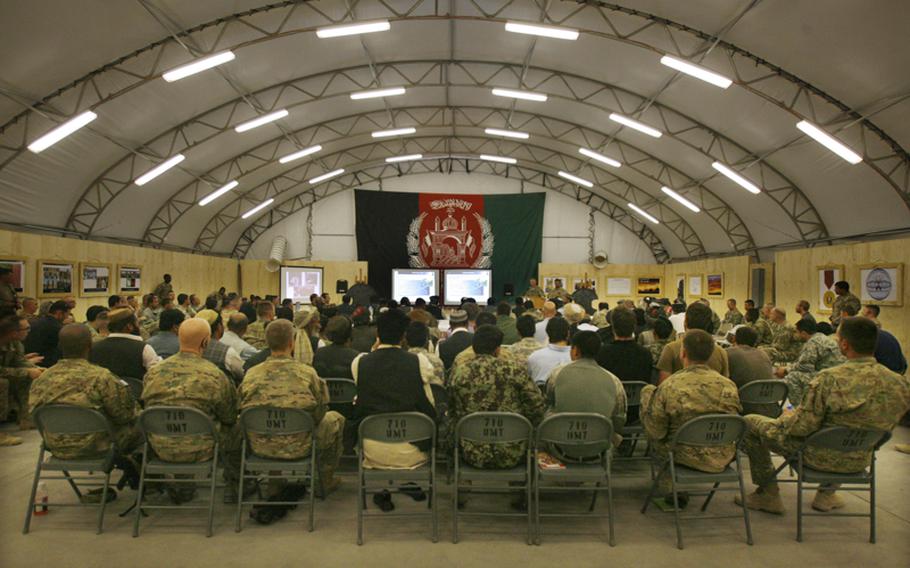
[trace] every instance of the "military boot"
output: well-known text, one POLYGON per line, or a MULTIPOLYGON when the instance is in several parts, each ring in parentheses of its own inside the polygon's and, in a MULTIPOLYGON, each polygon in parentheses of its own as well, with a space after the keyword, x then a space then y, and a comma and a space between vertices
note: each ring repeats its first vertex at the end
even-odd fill
POLYGON ((13 446, 22 444, 22 440, 21 438, 4 432, 0 432, 0 446, 13 446))
MULTIPOLYGON (((775 484, 765 488, 759 487, 753 493, 746 495, 746 500, 745 505, 750 509, 757 510, 779 515, 784 513, 784 509, 782 501, 779 494, 779 488, 775 484)), ((735 503, 741 506, 743 505, 741 497, 737 494, 734 498, 735 503)))
POLYGON ((844 498, 833 490, 823 490, 819 489, 812 503, 812 508, 821 512, 829 512, 835 509, 843 508, 846 504, 844 498))

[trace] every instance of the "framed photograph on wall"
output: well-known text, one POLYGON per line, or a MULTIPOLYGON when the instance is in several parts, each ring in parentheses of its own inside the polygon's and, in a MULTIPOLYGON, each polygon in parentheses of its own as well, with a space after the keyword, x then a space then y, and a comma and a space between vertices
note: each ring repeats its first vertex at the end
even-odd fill
POLYGON ((60 298, 74 294, 75 284, 75 263, 66 261, 50 260, 38 260, 38 296, 44 298, 60 298))
POLYGON ((845 270, 844 265, 829 264, 817 267, 818 287, 818 296, 816 306, 817 311, 822 312, 831 312, 836 296, 834 289, 835 283, 844 279, 845 270))
POLYGON ((707 296, 712 297, 722 297, 724 294, 724 282, 723 273, 718 273, 714 274, 709 274, 706 276, 707 290, 707 296))
POLYGON ((118 289, 119 293, 135 293, 139 292, 141 287, 142 269, 141 265, 131 264, 118 265, 117 271, 118 289))
POLYGON ((685 274, 675 275, 674 283, 675 285, 673 290, 669 290, 669 294, 671 301, 678 299, 685 300, 686 296, 686 278, 685 274))
POLYGON ((106 296, 110 294, 111 286, 112 269, 110 264, 89 262, 80 264, 80 296, 86 297, 91 296, 106 296))
POLYGON ((24 292, 26 280, 26 259, 4 256, 0 258, 0 267, 8 268, 12 270, 13 276, 13 286, 18 295, 24 292))
POLYGON ((628 296, 632 294, 631 285, 631 278, 625 277, 608 277, 606 280, 606 295, 611 296, 628 296))
POLYGON ((701 296, 702 292, 702 275, 691 275, 687 277, 688 288, 687 292, 689 297, 696 297, 701 296))
POLYGON ((638 296, 662 296, 662 278, 657 276, 648 276, 646 277, 638 277, 637 281, 636 292, 638 296))
POLYGON ((566 287, 568 282, 567 278, 559 276, 548 276, 543 278, 543 286, 544 290, 547 294, 556 287, 555 284, 556 280, 560 280, 564 288, 566 287))
POLYGON ((860 299, 862 303, 890 306, 903 306, 903 263, 876 263, 860 265, 860 299))

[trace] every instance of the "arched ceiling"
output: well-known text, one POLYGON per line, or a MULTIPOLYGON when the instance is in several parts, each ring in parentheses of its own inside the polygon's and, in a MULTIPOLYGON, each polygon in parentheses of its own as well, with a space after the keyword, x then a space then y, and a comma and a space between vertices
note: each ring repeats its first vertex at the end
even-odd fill
POLYGON ((53 2, 6 3, 0 9, 0 191, 5 197, 0 222, 53 226, 79 236, 113 238, 241 256, 269 225, 326 195, 389 176, 458 170, 516 177, 574 197, 637 233, 661 261, 759 250, 779 245, 910 229, 910 86, 910 56, 903 39, 910 6, 899 0, 883 0, 870 7, 846 0, 829 3, 822 14, 808 2, 715 0, 598 2, 445 0, 191 3, 168 0, 53 2), (99 118, 38 155, 25 147, 49 130, 89 109, 99 118), (799 120, 810 120, 863 156, 858 165, 849 164, 796 129, 799 120), (237 59, 179 81, 167 83, 160 74, 194 59, 230 49, 237 59), (734 80, 723 90, 659 64, 665 54, 692 61, 734 80), (388 19, 391 31, 326 39, 317 38, 314 30, 334 23, 388 19), (506 21, 540 22, 581 31, 576 42, 506 32, 506 21), (179 152, 187 159, 141 188, 133 183, 137 177, 179 152), (714 161, 730 166, 762 189, 756 196, 712 169, 714 161), (394 86, 408 88, 404 96, 351 101, 350 93, 394 86), (545 103, 493 97, 492 88, 519 89, 547 95, 545 103), (655 139, 608 119, 615 111, 662 131, 655 139), (282 108, 289 116, 242 134, 234 126, 282 108), (203 208, 197 201, 233 179, 236 189, 203 208), (524 131, 530 139, 510 140, 484 134, 487 127, 524 131), (414 126, 413 136, 376 139, 371 131, 414 126), (616 169, 578 154, 585 147, 621 161, 616 169), (319 143, 322 151, 283 165, 278 158, 319 143), (695 214, 660 191, 668 186, 700 208, 695 214), (513 166, 477 161, 480 153, 516 158, 513 166), (341 167, 346 174, 313 186, 308 179, 341 167), (556 176, 561 169, 594 183, 589 189, 556 176), (422 161, 385 164, 386 157, 422 153, 422 161), (244 220, 241 215, 269 198, 271 207, 244 220), (631 210, 638 205, 660 222, 655 225, 631 210))

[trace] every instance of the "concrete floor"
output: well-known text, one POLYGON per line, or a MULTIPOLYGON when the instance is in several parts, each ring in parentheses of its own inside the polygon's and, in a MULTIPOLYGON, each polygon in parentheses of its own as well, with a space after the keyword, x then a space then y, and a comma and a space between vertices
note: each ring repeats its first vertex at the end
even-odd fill
MULTIPOLYGON (((807 518, 804 543, 795 542, 795 486, 786 483, 783 490, 787 513, 783 516, 753 513, 754 547, 746 545, 741 520, 697 521, 683 525, 687 549, 676 550, 672 515, 651 508, 646 516, 638 512, 649 485, 643 463, 615 468, 616 548, 606 543, 606 521, 563 519, 544 523, 542 546, 526 546, 523 519, 464 519, 459 545, 451 544, 450 489, 442 488, 439 544, 429 541, 429 523, 419 519, 367 520, 364 546, 356 546, 356 504, 355 477, 347 476, 341 489, 323 502, 317 501, 315 533, 305 531, 305 510, 298 510, 272 526, 259 526, 246 518, 242 534, 233 532, 234 509, 219 502, 216 508, 215 535, 208 540, 204 535, 204 517, 190 511, 155 511, 143 523, 140 538, 131 538, 131 520, 118 517, 135 495, 129 490, 109 507, 103 535, 95 535, 93 510, 59 507, 43 517, 34 517, 30 535, 20 534, 39 438, 34 431, 25 433, 25 444, 0 450, 0 568, 127 566, 144 567, 268 566, 272 568, 296 566, 555 566, 567 562, 574 566, 710 567, 751 566, 910 567, 910 489, 907 484, 910 456, 896 452, 890 444, 879 453, 878 544, 868 544, 868 519, 855 518, 835 519, 807 518)), ((720 495, 708 511, 715 514, 738 513, 729 493, 720 495)), ((474 497, 468 508, 508 507, 506 497, 474 497)), ((847 512, 864 512, 867 507, 866 494, 849 494, 847 512)), ((73 499, 72 492, 61 481, 49 487, 51 499, 73 499)), ((548 499, 543 505, 584 507, 585 498, 548 499)), ((395 496, 399 512, 421 507, 404 496, 395 496)), ((910 442, 910 429, 898 428, 894 441, 910 442)))

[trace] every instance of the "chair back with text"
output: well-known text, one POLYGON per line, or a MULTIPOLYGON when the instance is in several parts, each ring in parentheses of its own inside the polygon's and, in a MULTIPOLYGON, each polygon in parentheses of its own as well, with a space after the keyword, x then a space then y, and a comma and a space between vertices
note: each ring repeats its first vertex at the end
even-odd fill
POLYGON ((594 413, 558 413, 545 418, 538 427, 536 437, 536 445, 539 450, 546 444, 552 444, 558 447, 561 452, 571 457, 588 457, 601 454, 609 450, 612 444, 613 427, 611 422, 602 415, 594 413))
POLYGON ((683 424, 674 436, 671 445, 671 449, 681 445, 705 447, 716 447, 739 443, 746 431, 747 425, 745 419, 738 415, 718 414, 710 414, 691 419, 683 424))
POLYGON ((103 414, 96 410, 72 405, 55 404, 38 407, 33 414, 33 419, 47 449, 53 452, 53 446, 48 443, 48 435, 82 435, 101 434, 106 436, 109 441, 113 442, 113 432, 110 422, 103 414))
POLYGON ((743 409, 742 414, 758 414, 773 418, 779 417, 789 393, 789 388, 786 382, 779 380, 760 380, 747 383, 739 389, 739 397, 743 409))

